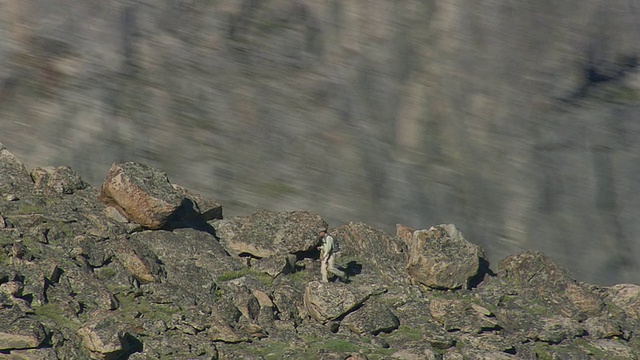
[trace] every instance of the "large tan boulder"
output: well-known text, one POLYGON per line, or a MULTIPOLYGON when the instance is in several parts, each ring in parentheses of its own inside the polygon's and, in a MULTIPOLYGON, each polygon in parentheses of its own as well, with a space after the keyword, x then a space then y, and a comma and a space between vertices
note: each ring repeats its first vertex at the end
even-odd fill
POLYGON ((131 221, 135 222, 148 229, 160 229, 178 211, 185 200, 185 196, 171 185, 165 173, 145 165, 131 162, 118 164, 114 163, 111 167, 101 187, 99 199, 106 204, 116 208, 131 221))
POLYGON ((469 243, 458 229, 452 224, 434 226, 427 230, 418 230, 413 233, 409 249, 408 271, 414 281, 433 288, 444 289, 468 288, 481 273, 481 263, 487 263, 483 249, 476 245, 469 243))

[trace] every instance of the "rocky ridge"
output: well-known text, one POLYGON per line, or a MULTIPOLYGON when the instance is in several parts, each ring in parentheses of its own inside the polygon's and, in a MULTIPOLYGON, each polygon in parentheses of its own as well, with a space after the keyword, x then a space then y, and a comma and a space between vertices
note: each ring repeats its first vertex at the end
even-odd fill
POLYGON ((260 211, 251 215, 223 219, 221 204, 172 183, 161 171, 139 163, 114 164, 100 189, 90 186, 70 167, 51 167, 29 170, 8 150, 0 144, 0 359, 304 359, 637 359, 640 345, 636 332, 640 329, 640 286, 627 283, 604 288, 574 280, 570 273, 539 252, 528 251, 508 256, 492 269, 482 248, 469 242, 454 225, 438 225, 420 230, 398 225, 395 235, 356 221, 331 230, 341 244, 338 262, 350 275, 349 282, 320 282, 316 228, 327 225, 320 215, 309 211, 260 211))

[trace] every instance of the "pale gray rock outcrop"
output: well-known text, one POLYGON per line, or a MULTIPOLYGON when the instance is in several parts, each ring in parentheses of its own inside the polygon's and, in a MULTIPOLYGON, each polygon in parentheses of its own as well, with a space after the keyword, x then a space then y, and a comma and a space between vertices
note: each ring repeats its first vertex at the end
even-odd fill
POLYGON ((212 225, 221 244, 227 248, 232 255, 248 255, 253 257, 262 258, 275 255, 283 255, 307 252, 314 250, 319 244, 318 229, 327 226, 326 222, 317 214, 306 211, 279 212, 262 210, 248 216, 237 217, 226 220, 214 221, 212 225))

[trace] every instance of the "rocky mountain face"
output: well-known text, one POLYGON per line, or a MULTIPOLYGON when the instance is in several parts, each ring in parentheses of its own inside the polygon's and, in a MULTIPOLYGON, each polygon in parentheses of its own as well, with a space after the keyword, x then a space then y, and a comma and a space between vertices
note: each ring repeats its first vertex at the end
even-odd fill
POLYGON ((171 183, 165 173, 139 162, 113 163, 99 188, 90 186, 70 167, 41 167, 28 171, 19 159, 0 144, 0 359, 52 360, 57 359, 327 359, 353 360, 396 359, 638 359, 640 348, 640 285, 625 284, 603 287, 573 280, 572 274, 541 253, 530 250, 509 255, 492 267, 483 248, 468 241, 455 225, 436 225, 423 230, 398 225, 394 235, 361 222, 352 222, 330 229, 340 245, 337 264, 350 275, 347 281, 320 282, 317 229, 328 225, 322 217, 311 211, 261 211, 248 215, 224 217, 219 202, 171 183))
POLYGON ((491 253, 494 262, 511 253, 530 247, 544 252, 585 280, 602 284, 640 280, 638 182, 640 175, 640 76, 638 71, 640 11, 634 1, 567 0, 530 2, 454 0, 343 1, 269 0, 184 1, 17 0, 0 2, 0 129, 3 141, 31 167, 66 164, 86 175, 88 182, 97 187, 112 162, 138 161, 162 168, 182 185, 227 203, 226 210, 238 215, 267 207, 272 210, 315 209, 336 224, 355 218, 392 232, 396 222, 416 227, 452 221, 491 253))

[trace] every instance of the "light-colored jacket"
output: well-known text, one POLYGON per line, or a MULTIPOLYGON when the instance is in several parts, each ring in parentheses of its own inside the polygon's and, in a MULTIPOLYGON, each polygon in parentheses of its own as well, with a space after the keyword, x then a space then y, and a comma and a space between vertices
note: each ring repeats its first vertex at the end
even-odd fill
POLYGON ((322 256, 322 257, 326 257, 330 255, 334 252, 334 239, 331 235, 327 234, 322 238, 321 252, 322 256))

